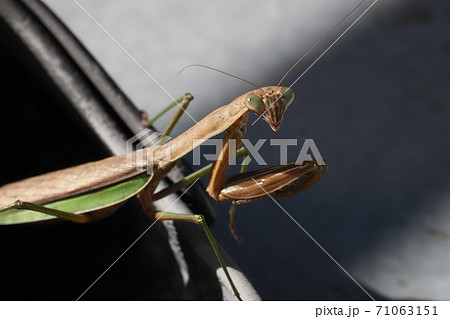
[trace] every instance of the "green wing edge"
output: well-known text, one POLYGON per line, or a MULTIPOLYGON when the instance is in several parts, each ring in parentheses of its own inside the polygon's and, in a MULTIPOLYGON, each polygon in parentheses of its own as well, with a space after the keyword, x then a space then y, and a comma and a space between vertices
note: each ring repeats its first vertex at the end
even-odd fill
MULTIPOLYGON (((46 204, 41 205, 62 211, 76 214, 80 214, 92 212, 105 208, 110 207, 125 201, 140 192, 151 181, 151 175, 143 174, 136 177, 120 183, 101 189, 97 190, 73 197, 60 200, 46 204)), ((0 225, 7 225, 27 223, 42 221, 57 218, 53 216, 34 211, 27 210, 11 209, 0 214, 0 225)))

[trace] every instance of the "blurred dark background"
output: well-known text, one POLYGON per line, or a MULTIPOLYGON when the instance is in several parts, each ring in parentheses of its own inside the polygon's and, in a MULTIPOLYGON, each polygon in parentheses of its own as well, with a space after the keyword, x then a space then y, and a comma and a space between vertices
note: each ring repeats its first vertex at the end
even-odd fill
MULTIPOLYGON (((281 132, 274 133, 261 121, 249 127, 247 137, 253 141, 262 138, 296 138, 301 144, 305 138, 312 138, 329 165, 328 172, 316 186, 293 198, 282 199, 280 203, 347 271, 377 299, 450 299, 450 229, 449 126, 450 112, 449 107, 450 3, 444 0, 432 1, 405 0, 401 1, 380 1, 293 87, 297 98, 288 111, 281 132)), ((190 70, 177 77, 176 72, 187 64, 203 63, 235 73, 261 85, 275 85, 286 70, 354 5, 327 1, 298 1, 294 6, 280 0, 278 5, 231 2, 215 8, 205 6, 197 10, 195 1, 186 6, 146 4, 140 1, 125 3, 118 1, 79 1, 174 97, 189 91, 196 97, 190 113, 197 119, 249 89, 241 83, 204 70, 190 70)), ((213 229, 217 238, 248 276, 264 299, 302 300, 307 299, 368 299, 367 295, 318 247, 300 229, 275 203, 266 200, 241 206, 236 217, 238 229, 245 241, 245 247, 238 246, 228 231, 228 204, 217 203, 218 221, 213 229)), ((76 4, 47 0, 49 5, 87 46, 137 104, 149 112, 157 105, 162 107, 171 101, 76 4)), ((334 36, 322 45, 285 80, 284 85, 291 84, 339 33, 334 36)), ((260 152, 269 164, 278 164, 278 153, 267 145, 260 152)), ((178 133, 193 123, 187 117, 180 127, 178 133)), ((355 19, 356 15, 340 28, 341 32, 355 19)), ((290 158, 295 159, 299 153, 293 148, 290 158)), ((11 148, 5 156, 14 156, 11 148)))

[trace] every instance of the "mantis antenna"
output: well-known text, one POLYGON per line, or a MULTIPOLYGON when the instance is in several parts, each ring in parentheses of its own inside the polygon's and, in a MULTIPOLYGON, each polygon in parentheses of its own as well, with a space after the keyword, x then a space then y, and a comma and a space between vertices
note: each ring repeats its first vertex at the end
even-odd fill
MULTIPOLYGON (((280 87, 281 83, 284 81, 288 74, 290 74, 301 61, 317 46, 331 34, 341 23, 345 20, 356 10, 367 0, 362 0, 361 2, 348 13, 332 28, 317 42, 299 59, 295 62, 293 66, 286 72, 279 82, 278 81, 277 87, 280 87)), ((282 93, 275 102, 271 104, 269 108, 265 110, 263 114, 269 110, 283 95, 282 93)), ((251 124, 253 125, 261 118, 262 114, 251 124)))
POLYGON ((206 65, 198 64, 191 64, 182 68, 177 74, 178 75, 186 69, 190 67, 196 67, 194 66, 206 68, 223 74, 237 79, 247 83, 263 91, 262 88, 255 84, 249 81, 237 76, 232 74, 206 65))
POLYGON ((312 50, 324 40, 349 16, 359 7, 367 0, 362 0, 357 6, 348 13, 331 29, 317 42, 298 60, 297 61, 284 75, 281 79, 277 85, 278 88, 287 76, 312 50))

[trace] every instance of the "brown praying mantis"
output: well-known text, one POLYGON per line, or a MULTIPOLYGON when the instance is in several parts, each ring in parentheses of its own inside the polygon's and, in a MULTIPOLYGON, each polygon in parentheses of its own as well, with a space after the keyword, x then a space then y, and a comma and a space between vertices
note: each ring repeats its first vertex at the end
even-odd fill
POLYGON ((198 145, 202 139, 206 139, 226 131, 221 150, 213 164, 207 189, 208 193, 214 198, 221 201, 246 199, 253 200, 264 198, 270 195, 274 197, 289 196, 304 190, 317 182, 326 170, 326 165, 320 165, 314 160, 306 162, 302 165, 290 165, 244 173, 226 181, 225 174, 228 169, 229 144, 232 139, 236 139, 238 145, 244 136, 250 111, 260 114, 275 131, 281 125, 285 111, 293 101, 294 94, 291 89, 283 87, 266 87, 249 92, 239 97, 229 104, 214 111, 180 136, 161 146, 142 149, 130 154, 116 156, 30 178, 0 187, 0 224, 28 223, 56 217, 73 222, 83 223, 95 221, 113 213, 121 204, 133 196, 137 196, 145 213, 152 218, 160 220, 180 220, 193 222, 202 225, 237 298, 241 298, 230 277, 212 236, 202 215, 189 215, 155 211, 151 203, 158 198, 154 193, 157 186, 178 160, 198 145), (132 165, 126 164, 129 156, 137 159, 132 165), (252 187, 250 180, 255 180, 256 187, 252 187), (149 167, 153 168, 151 175, 147 174, 149 167))
MULTIPOLYGON (((53 172, 5 185, 0 188, 0 224, 14 224, 27 223, 55 218, 81 223, 91 222, 112 214, 118 207, 133 196, 137 196, 145 213, 151 218, 162 220, 183 220, 202 225, 233 290, 236 297, 240 299, 239 293, 235 287, 207 225, 202 215, 191 215, 157 211, 153 207, 152 203, 160 198, 162 193, 155 193, 156 187, 172 168, 176 162, 205 140, 226 131, 221 148, 212 166, 207 191, 214 199, 221 201, 251 201, 270 197, 274 198, 294 195, 314 185, 326 172, 326 164, 319 164, 316 160, 306 161, 301 165, 290 164, 243 173, 226 180, 229 161, 236 154, 230 153, 230 142, 234 139, 239 146, 246 133, 247 123, 251 111, 260 116, 276 131, 282 123, 285 112, 294 100, 294 92, 289 88, 279 86, 286 74, 278 85, 259 88, 242 95, 226 105, 214 111, 178 137, 160 146, 143 149, 130 154, 121 155, 53 172), (131 165, 127 159, 135 158, 131 165), (152 174, 146 174, 151 169, 152 174)), ((301 58, 295 63, 294 67, 319 43, 343 21, 355 8, 301 58)))

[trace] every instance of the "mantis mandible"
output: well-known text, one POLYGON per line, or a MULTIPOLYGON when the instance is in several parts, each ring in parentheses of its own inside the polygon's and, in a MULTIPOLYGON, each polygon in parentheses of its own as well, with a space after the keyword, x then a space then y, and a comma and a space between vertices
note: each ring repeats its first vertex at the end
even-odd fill
MULTIPOLYGON (((137 196, 145 213, 150 217, 160 220, 184 220, 202 225, 208 237, 237 298, 241 298, 229 275, 202 215, 189 215, 155 211, 151 203, 158 198, 154 196, 155 190, 159 183, 173 167, 175 162, 200 144, 201 140, 208 139, 226 130, 221 149, 212 166, 207 191, 214 199, 221 201, 246 201, 262 199, 270 196, 274 198, 293 195, 314 185, 326 171, 326 165, 320 165, 315 160, 307 161, 302 165, 290 164, 236 175, 227 181, 226 174, 229 164, 228 159, 235 155, 230 153, 229 142, 235 139, 238 146, 246 134, 247 122, 251 111, 265 120, 274 131, 278 130, 283 120, 284 114, 295 98, 292 89, 278 85, 259 88, 242 95, 226 105, 214 111, 180 136, 161 146, 139 150, 131 154, 126 154, 53 172, 5 185, 0 188, 0 224, 15 224, 32 222, 55 218, 81 223, 95 221, 111 214, 122 204, 133 196, 137 196), (131 165, 126 161, 129 156, 138 159, 131 165), (148 169, 152 169, 152 175, 147 174, 148 169)), ((313 48, 335 29, 334 28, 316 44, 313 48)))

